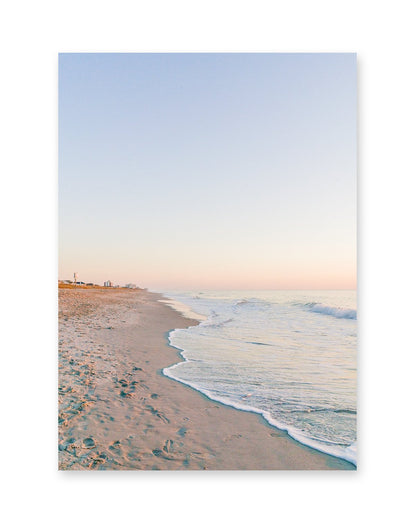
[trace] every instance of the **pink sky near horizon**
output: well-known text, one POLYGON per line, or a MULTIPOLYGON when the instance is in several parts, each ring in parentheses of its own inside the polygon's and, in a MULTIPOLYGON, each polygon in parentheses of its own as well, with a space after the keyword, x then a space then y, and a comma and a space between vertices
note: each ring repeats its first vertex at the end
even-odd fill
POLYGON ((81 251, 78 257, 72 250, 72 264, 77 268, 60 270, 60 279, 72 279, 74 270, 78 273, 79 280, 101 284, 108 279, 117 284, 133 283, 151 289, 201 289, 236 290, 240 289, 259 290, 277 290, 302 289, 306 290, 331 289, 356 289, 356 270, 355 258, 351 258, 351 263, 344 262, 339 258, 327 257, 325 262, 320 259, 313 263, 295 259, 290 262, 271 258, 267 253, 262 260, 239 261, 236 259, 224 258, 219 251, 219 259, 215 260, 214 255, 209 258, 202 259, 185 253, 181 256, 177 253, 170 255, 167 250, 164 256, 154 255, 149 250, 146 257, 142 254, 130 256, 121 254, 122 259, 115 267, 111 257, 104 255, 93 261, 90 255, 88 259, 81 251), (92 262, 94 267, 81 268, 92 262), (109 265, 101 259, 108 258, 109 265))

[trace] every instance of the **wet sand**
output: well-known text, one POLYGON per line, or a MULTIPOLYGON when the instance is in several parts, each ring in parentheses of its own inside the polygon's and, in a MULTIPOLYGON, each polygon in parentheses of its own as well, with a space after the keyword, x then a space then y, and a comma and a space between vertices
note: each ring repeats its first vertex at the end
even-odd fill
POLYGON ((167 335, 170 330, 195 325, 196 321, 185 318, 173 309, 158 301, 162 296, 142 290, 65 288, 59 290, 59 470, 290 470, 354 470, 355 466, 345 461, 326 455, 297 443, 284 432, 271 427, 257 414, 240 411, 213 401, 194 390, 164 376, 160 370, 181 360, 178 350, 168 345, 167 335))

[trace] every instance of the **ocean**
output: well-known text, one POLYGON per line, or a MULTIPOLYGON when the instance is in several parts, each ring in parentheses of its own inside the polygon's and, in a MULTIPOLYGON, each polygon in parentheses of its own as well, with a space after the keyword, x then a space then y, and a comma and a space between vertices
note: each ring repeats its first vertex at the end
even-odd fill
POLYGON ((287 432, 293 438, 306 445, 356 464, 356 394, 357 318, 355 291, 163 291, 168 304, 186 316, 203 320, 197 326, 171 331, 169 337, 170 344, 180 350, 184 361, 164 369, 165 375, 198 390, 212 399, 239 409, 259 413, 272 425, 287 432))

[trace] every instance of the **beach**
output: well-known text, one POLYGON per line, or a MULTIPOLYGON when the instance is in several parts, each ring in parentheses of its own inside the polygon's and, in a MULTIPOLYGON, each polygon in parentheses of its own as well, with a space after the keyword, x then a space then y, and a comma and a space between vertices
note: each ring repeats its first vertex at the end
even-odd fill
POLYGON ((197 321, 186 318, 166 304, 160 302, 162 295, 138 289, 88 288, 59 288, 59 470, 310 470, 354 470, 355 466, 345 461, 309 448, 293 440, 285 432, 272 427, 258 414, 238 410, 209 399, 199 392, 163 375, 161 370, 181 361, 180 351, 168 345, 168 331, 197 325, 197 321))

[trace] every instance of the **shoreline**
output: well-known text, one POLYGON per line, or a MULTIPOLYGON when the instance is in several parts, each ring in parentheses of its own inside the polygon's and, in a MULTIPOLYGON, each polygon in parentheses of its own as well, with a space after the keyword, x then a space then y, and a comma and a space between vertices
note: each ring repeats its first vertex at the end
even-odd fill
POLYGON ((354 465, 342 459, 323 453, 298 442, 286 432, 270 425, 263 416, 253 411, 247 412, 212 399, 198 390, 163 373, 164 369, 184 360, 180 350, 169 343, 169 331, 196 325, 200 322, 186 318, 171 307, 158 301, 162 295, 141 290, 98 289, 80 290, 59 289, 59 330, 60 350, 59 383, 60 389, 59 470, 107 469, 126 470, 187 470, 266 470, 280 469, 285 470, 356 470, 354 465))
MULTIPOLYGON (((266 425, 272 428, 280 431, 286 433, 288 437, 300 445, 341 460, 353 465, 354 469, 358 469, 355 461, 336 454, 329 451, 325 451, 324 446, 320 447, 318 442, 315 442, 302 434, 301 431, 291 432, 289 427, 287 427, 283 424, 279 424, 271 417, 269 412, 249 406, 244 406, 229 402, 228 403, 219 398, 209 395, 209 393, 202 390, 192 383, 175 376, 167 373, 178 365, 191 361, 183 354, 185 350, 171 342, 170 334, 179 329, 171 329, 166 335, 166 340, 169 346, 179 351, 180 361, 161 370, 162 375, 196 391, 209 400, 233 409, 254 414, 261 417, 266 425), (304 442, 295 436, 304 437, 304 442)), ((206 316, 198 315, 193 309, 182 303, 164 296, 165 299, 159 301, 167 305, 186 318, 199 320, 199 324, 195 325, 196 327, 209 318, 206 316)))
POLYGON ((265 415, 269 413, 259 409, 243 408, 231 403, 227 403, 209 395, 192 384, 174 376, 169 376, 165 371, 175 367, 176 365, 190 361, 181 354, 184 350, 171 344, 169 340, 169 333, 177 329, 174 329, 167 334, 168 346, 178 350, 181 357, 180 361, 177 363, 161 370, 161 375, 192 389, 208 400, 234 410, 252 414, 258 417, 260 421, 269 427, 287 435, 288 438, 301 446, 345 462, 353 466, 353 470, 357 469, 356 465, 354 462, 342 457, 327 452, 307 443, 307 437, 304 443, 289 433, 289 431, 287 427, 275 425, 271 422, 274 419, 268 419, 265 415))

